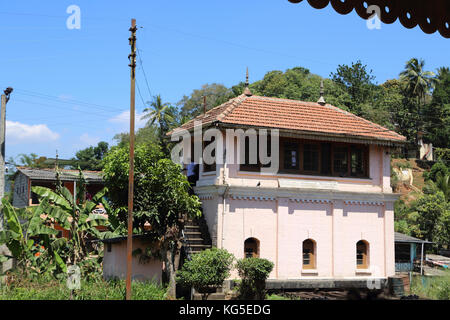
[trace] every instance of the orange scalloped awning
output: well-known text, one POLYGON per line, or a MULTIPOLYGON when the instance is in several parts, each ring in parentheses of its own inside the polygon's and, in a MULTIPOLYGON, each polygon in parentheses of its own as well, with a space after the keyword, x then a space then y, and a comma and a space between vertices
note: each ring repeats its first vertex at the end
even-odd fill
MULTIPOLYGON (((415 28, 418 24, 424 33, 431 34, 437 31, 445 38, 450 38, 450 0, 433 0, 429 1, 421 0, 306 0, 310 5, 317 9, 323 9, 330 3, 336 12, 343 14, 348 14, 354 9, 361 18, 367 19, 373 15, 373 11, 369 11, 366 9, 373 5, 380 7, 380 20, 386 24, 390 24, 394 22, 398 19, 405 28, 415 28)), ((287 0, 293 3, 299 3, 304 0, 287 0)))

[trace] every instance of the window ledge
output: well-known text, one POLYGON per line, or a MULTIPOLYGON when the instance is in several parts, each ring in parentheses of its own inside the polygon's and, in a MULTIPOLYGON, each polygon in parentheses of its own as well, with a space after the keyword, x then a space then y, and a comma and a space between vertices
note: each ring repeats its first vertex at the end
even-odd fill
POLYGON ((209 171, 208 172, 204 172, 203 171, 202 176, 214 176, 216 175, 216 171, 209 171))
POLYGON ((358 274, 365 275, 371 275, 372 273, 373 272, 369 269, 356 269, 355 272, 358 276, 358 274))
POLYGON ((301 272, 303 274, 317 275, 318 273, 317 269, 302 269, 301 272))

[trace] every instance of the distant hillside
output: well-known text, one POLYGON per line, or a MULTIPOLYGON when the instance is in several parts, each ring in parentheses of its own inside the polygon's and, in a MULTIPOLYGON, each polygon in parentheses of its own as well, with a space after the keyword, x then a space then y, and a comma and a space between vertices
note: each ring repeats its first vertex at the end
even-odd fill
POLYGON ((405 169, 411 169, 413 177, 413 181, 412 186, 408 183, 399 181, 395 184, 394 188, 394 192, 402 194, 400 199, 405 201, 405 204, 415 200, 419 196, 422 194, 422 190, 425 184, 423 173, 428 170, 420 167, 417 163, 416 159, 392 159, 391 164, 392 168, 405 169))

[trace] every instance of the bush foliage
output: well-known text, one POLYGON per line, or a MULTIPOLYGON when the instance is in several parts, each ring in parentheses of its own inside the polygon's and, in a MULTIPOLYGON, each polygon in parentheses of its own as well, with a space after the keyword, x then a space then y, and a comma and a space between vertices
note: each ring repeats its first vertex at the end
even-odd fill
POLYGON ((237 267, 241 281, 239 285, 240 299, 258 300, 264 300, 265 296, 265 282, 273 268, 274 264, 270 261, 266 259, 260 258, 246 258, 238 260, 237 267))
POLYGON ((224 249, 211 248, 193 255, 191 260, 185 262, 182 269, 177 274, 177 283, 188 286, 194 287, 198 292, 202 293, 202 298, 206 300, 209 293, 209 289, 219 287, 223 284, 224 280, 230 276, 230 272, 234 258, 233 255, 224 249))

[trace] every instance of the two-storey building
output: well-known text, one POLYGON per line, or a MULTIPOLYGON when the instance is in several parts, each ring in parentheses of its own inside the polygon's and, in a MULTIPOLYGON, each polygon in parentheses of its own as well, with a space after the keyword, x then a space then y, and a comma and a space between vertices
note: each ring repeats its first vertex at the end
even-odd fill
POLYGON ((287 280, 292 279, 384 279, 395 274, 394 235, 394 218, 393 205, 398 196, 392 192, 390 184, 390 151, 405 142, 405 137, 346 111, 325 103, 323 97, 316 103, 265 97, 252 95, 247 86, 243 94, 193 119, 169 134, 189 133, 194 143, 200 140, 204 152, 213 141, 217 146, 211 155, 218 154, 215 163, 203 163, 194 153, 195 147, 191 148, 191 158, 200 164, 199 178, 194 188, 202 203, 203 211, 214 246, 226 249, 238 258, 256 256, 269 259, 275 264, 269 279, 287 280), (278 162, 275 171, 265 170, 271 165, 264 160, 250 161, 252 150, 259 154, 263 144, 267 143, 266 154, 272 156, 271 164, 278 162), (267 140, 252 140, 249 128, 258 133, 267 130, 267 140), (213 127, 222 136, 205 137, 204 132, 213 127), (244 129, 244 136, 236 134, 236 129, 244 129))

